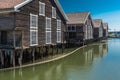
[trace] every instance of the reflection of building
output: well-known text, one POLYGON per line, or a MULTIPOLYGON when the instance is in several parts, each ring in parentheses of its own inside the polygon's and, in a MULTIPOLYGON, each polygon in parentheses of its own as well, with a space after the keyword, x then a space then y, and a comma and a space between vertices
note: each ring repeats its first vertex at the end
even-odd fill
POLYGON ((108 50, 108 46, 105 42, 104 44, 102 43, 98 44, 100 45, 94 45, 94 57, 99 58, 97 57, 101 57, 102 59, 103 54, 107 54, 108 50))
POLYGON ((107 54, 108 52, 108 45, 107 44, 103 44, 103 54, 107 54))
POLYGON ((93 60, 93 49, 87 49, 89 50, 85 51, 84 56, 85 54, 85 64, 91 64, 93 60))

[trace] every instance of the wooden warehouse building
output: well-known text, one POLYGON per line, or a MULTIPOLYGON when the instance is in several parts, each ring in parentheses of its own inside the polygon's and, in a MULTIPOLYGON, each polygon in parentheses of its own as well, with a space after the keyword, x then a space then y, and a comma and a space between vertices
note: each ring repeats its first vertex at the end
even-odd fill
POLYGON ((65 38, 68 43, 74 43, 81 44, 85 43, 86 44, 91 41, 93 40, 93 24, 92 19, 90 13, 91 12, 79 12, 75 13, 69 13, 67 14, 68 20, 66 30, 66 38, 65 38))
POLYGON ((103 24, 101 19, 95 19, 93 20, 94 30, 94 34, 93 34, 95 42, 96 41, 101 40, 103 37, 103 24))
POLYGON ((58 0, 4 0, 6 1, 2 0, 0 2, 0 64, 2 67, 6 67, 6 65, 11 64, 14 66, 18 64, 21 65, 24 59, 25 61, 31 59, 34 63, 36 53, 39 53, 38 57, 39 56, 43 55, 43 56, 47 55, 48 49, 55 46, 62 45, 64 42, 64 36, 63 34, 65 30, 67 18, 66 15, 62 9, 60 4, 59 4, 58 0), (44 50, 43 48, 45 48, 45 52, 44 50), (24 53, 24 57, 23 55, 24 53), (7 59, 6 57, 7 55, 7 59))

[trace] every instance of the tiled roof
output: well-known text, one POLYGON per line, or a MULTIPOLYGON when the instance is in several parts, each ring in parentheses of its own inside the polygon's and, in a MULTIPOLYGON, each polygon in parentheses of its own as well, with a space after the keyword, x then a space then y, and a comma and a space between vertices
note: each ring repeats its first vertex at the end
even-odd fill
POLYGON ((11 8, 15 8, 13 7, 25 1, 27 0, 0 0, 0 9, 11 8))
POLYGON ((103 23, 103 27, 104 29, 108 29, 108 23, 103 23))
POLYGON ((68 19, 68 23, 66 24, 84 24, 87 18, 90 13, 88 12, 80 12, 76 13, 68 13, 67 15, 68 19))
POLYGON ((93 20, 94 29, 95 28, 99 28, 102 22, 102 20, 100 19, 97 19, 93 20))

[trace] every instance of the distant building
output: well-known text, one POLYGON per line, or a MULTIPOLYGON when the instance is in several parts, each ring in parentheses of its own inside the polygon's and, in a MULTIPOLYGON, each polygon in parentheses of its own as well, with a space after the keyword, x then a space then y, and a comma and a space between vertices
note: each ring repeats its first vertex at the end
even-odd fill
POLYGON ((95 19, 94 21, 93 19, 94 31, 94 35, 93 33, 94 37, 94 40, 99 40, 103 38, 103 24, 101 19, 95 19))
POLYGON ((69 13, 67 14, 68 20, 66 30, 66 38, 67 42, 73 43, 78 42, 76 43, 81 43, 86 42, 86 43, 91 40, 93 39, 93 26, 92 19, 90 13, 91 12, 79 12, 77 13, 69 13))
POLYGON ((103 33, 103 37, 106 38, 108 37, 108 23, 103 23, 103 27, 104 31, 103 33))

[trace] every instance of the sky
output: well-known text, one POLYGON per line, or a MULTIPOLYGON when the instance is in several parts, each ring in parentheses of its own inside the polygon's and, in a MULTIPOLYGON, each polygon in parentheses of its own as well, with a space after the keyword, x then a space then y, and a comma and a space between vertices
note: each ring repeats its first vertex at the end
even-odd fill
POLYGON ((109 31, 120 31, 120 0, 59 0, 60 3, 62 7, 65 12, 65 13, 76 12, 82 12, 86 11, 84 12, 88 11, 90 12, 93 19, 101 19, 104 21, 102 22, 107 22, 109 25, 109 31))

